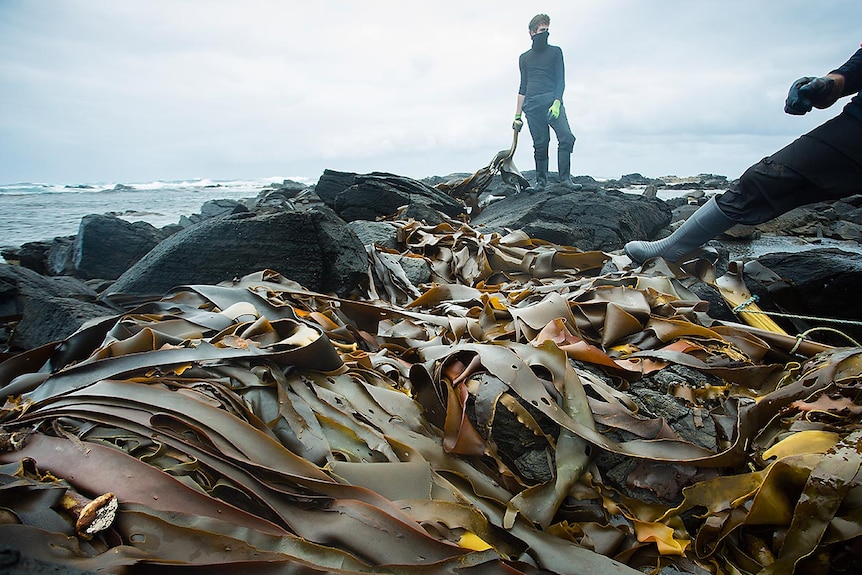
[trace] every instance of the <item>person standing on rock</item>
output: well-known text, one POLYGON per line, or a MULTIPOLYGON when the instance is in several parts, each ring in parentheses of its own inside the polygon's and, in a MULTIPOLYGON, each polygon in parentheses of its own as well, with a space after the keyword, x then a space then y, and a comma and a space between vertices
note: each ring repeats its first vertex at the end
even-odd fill
POLYGON ((732 188, 719 196, 713 196, 668 237, 655 241, 631 241, 624 246, 624 251, 633 262, 641 263, 647 259, 660 256, 673 262, 736 224, 758 225, 800 206, 827 200, 835 200, 862 192, 862 75, 862 47, 840 67, 822 77, 803 77, 791 84, 784 111, 792 115, 804 115, 814 108, 825 109, 834 104, 839 98, 856 93, 840 114, 799 138, 784 148, 747 169, 732 188))
POLYGON ((526 189, 530 192, 543 191, 547 185, 549 157, 550 127, 554 129, 558 142, 558 170, 560 185, 569 190, 580 189, 579 185, 573 183, 571 179, 571 156, 576 138, 570 128, 562 101, 565 84, 563 53, 559 47, 548 44, 550 17, 546 14, 538 14, 532 18, 529 24, 529 32, 532 39, 532 48, 519 56, 520 81, 513 129, 520 131, 525 115, 533 142, 536 171, 536 185, 526 189))

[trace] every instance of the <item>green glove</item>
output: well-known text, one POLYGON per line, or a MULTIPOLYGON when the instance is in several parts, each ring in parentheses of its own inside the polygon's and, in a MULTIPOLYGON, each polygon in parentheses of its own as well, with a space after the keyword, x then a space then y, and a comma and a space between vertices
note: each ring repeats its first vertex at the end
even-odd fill
POLYGON ((550 107, 548 111, 548 120, 555 120, 559 117, 561 104, 560 100, 555 99, 553 103, 550 107))
POLYGON ((523 125, 523 121, 521 118, 521 114, 516 114, 512 126, 513 130, 520 132, 523 125))

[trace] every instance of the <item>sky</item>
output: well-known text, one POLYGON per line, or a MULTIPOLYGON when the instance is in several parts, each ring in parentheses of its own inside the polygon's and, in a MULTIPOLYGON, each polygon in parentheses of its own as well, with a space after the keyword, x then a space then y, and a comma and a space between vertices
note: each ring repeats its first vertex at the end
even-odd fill
MULTIPOLYGON (((862 43, 862 2, 855 0, 573 0, 534 2, 506 0, 315 0, 0 0, 0 184, 23 182, 66 184, 195 179, 317 178, 326 169, 362 173, 382 171, 415 178, 477 171, 512 143, 512 123, 519 81, 518 55, 530 47, 528 20, 539 11, 551 15, 549 43, 562 47, 566 70, 564 103, 576 140, 572 173, 606 179, 637 172, 649 177, 719 174, 735 179, 748 167, 839 112, 841 104, 797 118, 782 112, 788 88, 797 77, 823 75, 844 63, 862 43)), ((533 169, 532 143, 525 126, 513 161, 523 171, 533 169)), ((551 170, 556 170, 555 141, 552 137, 551 170)))

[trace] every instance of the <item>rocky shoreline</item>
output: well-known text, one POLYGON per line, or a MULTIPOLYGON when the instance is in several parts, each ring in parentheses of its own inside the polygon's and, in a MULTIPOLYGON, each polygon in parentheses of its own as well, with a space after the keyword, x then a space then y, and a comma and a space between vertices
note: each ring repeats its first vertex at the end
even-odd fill
POLYGON ((515 193, 495 178, 475 194, 473 210, 449 192, 470 183, 469 173, 419 181, 388 173, 360 174, 326 171, 313 187, 287 181, 247 201, 210 201, 193 217, 163 230, 96 213, 83 219, 78 235, 6 250, 0 270, 0 308, 6 325, 0 383, 6 401, 0 426, 0 498, 7 484, 41 493, 47 468, 60 481, 51 488, 117 498, 122 512, 91 540, 47 511, 37 516, 9 502, 17 518, 0 525, 3 540, 20 541, 20 557, 89 570, 113 570, 143 562, 200 567, 234 561, 265 572, 273 565, 303 565, 310 572, 362 573, 389 562, 405 573, 427 572, 430 560, 444 572, 708 574, 716 563, 750 572, 789 560, 781 542, 813 527, 804 503, 832 504, 843 535, 809 541, 811 556, 860 567, 852 551, 862 535, 856 516, 862 476, 836 462, 858 460, 862 350, 862 305, 855 296, 862 274, 861 253, 825 248, 732 261, 726 244, 765 234, 794 234, 815 242, 827 236, 858 246, 862 196, 802 209, 760 229, 734 230, 685 263, 653 260, 634 267, 620 251, 626 240, 666 235, 710 193, 730 185, 722 176, 652 180, 634 174, 609 182, 581 176, 578 192, 551 186, 541 194, 515 193), (840 488, 808 492, 807 479, 845 473, 840 488), (80 474, 88 462, 116 473, 80 474), (681 194, 668 202, 655 197, 668 188, 681 194), (67 556, 47 554, 51 545, 70 550, 67 556), (775 499, 774 493, 804 493, 806 497, 775 499), (143 477, 141 485, 114 478, 143 477))
MULTIPOLYGON (((327 170, 313 186, 288 181, 263 189, 255 199, 206 201, 198 214, 181 217, 177 224, 156 228, 144 222, 130 222, 110 214, 93 214, 82 219, 78 234, 1 249, 0 254, 16 267, 3 267, 8 288, 0 301, 7 323, 1 346, 17 352, 68 336, 83 320, 118 311, 108 305, 109 294, 152 298, 179 284, 214 283, 263 269, 276 269, 310 289, 347 295, 366 272, 365 247, 373 242, 398 251, 396 228, 386 220, 412 219, 436 226, 449 218, 468 223, 482 233, 504 233, 518 229, 532 238, 579 249, 618 253, 625 241, 666 236, 711 195, 729 187, 727 177, 708 174, 693 177, 650 179, 635 173, 603 182, 584 175, 576 178, 583 190, 565 193, 552 184, 544 195, 517 194, 497 176, 481 191, 482 212, 471 217, 465 205, 445 193, 452 183, 470 178, 469 173, 415 180, 387 173, 355 174, 327 170), (658 191, 673 191, 676 197, 659 201, 658 191), (273 232, 286 229, 294 231, 286 236, 273 232)), ((796 300, 808 302, 786 313, 852 320, 862 318, 861 306, 851 297, 862 270, 861 256, 829 247, 761 257, 780 269, 784 284, 794 286, 796 300)), ((768 238, 796 238, 814 246, 830 239, 851 253, 862 240, 862 194, 839 202, 826 202, 800 208, 759 226, 736 226, 710 245, 718 252, 718 268, 724 268, 731 253, 768 238)), ((417 264, 401 257, 400 261, 415 270, 417 264)), ((430 277, 427 273, 416 278, 418 284, 430 277)), ((858 339, 858 327, 850 330, 858 339)))

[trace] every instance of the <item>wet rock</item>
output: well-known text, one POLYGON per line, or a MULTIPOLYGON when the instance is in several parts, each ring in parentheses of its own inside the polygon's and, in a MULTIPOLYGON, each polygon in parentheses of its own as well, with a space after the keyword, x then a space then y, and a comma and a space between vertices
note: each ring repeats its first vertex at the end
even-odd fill
POLYGON ((324 203, 331 208, 335 208, 335 200, 337 196, 355 183, 357 174, 349 172, 343 172, 326 169, 319 179, 314 188, 316 193, 324 203))
MULTIPOLYGON (((794 253, 775 253, 762 256, 757 261, 779 276, 794 290, 792 307, 785 307, 785 311, 795 314, 862 322, 862 301, 857 296, 862 279, 862 254, 831 248, 820 248, 794 253)), ((825 322, 810 322, 814 324, 839 329, 858 341, 862 341, 862 327, 825 322)), ((848 345, 847 340, 842 338, 834 345, 848 345)))
MULTIPOLYGON (((640 415, 651 419, 662 418, 678 438, 716 452, 720 450, 717 443, 718 434, 715 423, 707 410, 691 407, 684 400, 673 395, 671 390, 676 386, 688 386, 719 385, 723 382, 718 378, 678 365, 671 365, 633 384, 628 394, 638 406, 640 415)), ((717 470, 624 457, 601 450, 594 461, 607 481, 627 496, 651 503, 674 505, 682 501, 682 489, 687 486, 719 475, 717 470)), ((626 441, 638 439, 634 434, 617 428, 609 428, 599 424, 598 428, 604 434, 616 441, 626 441)))
POLYGON ((52 275, 56 276, 65 275, 73 275, 75 270, 74 261, 74 252, 75 236, 65 236, 54 238, 46 255, 45 266, 47 275, 52 275))
POLYGON ((88 320, 114 314, 115 310, 99 302, 96 292, 80 280, 68 276, 48 277, 21 266, 0 263, 0 316, 15 321, 8 341, 0 342, 0 346, 16 350, 24 350, 62 339, 70 335, 88 320))
POLYGON ((431 266, 429 262, 422 258, 403 256, 399 256, 397 260, 399 264, 404 271, 406 276, 413 286, 417 286, 431 282, 431 266))
POLYGON ((303 211, 281 211, 266 213, 247 212, 207 219, 166 239, 117 279, 108 292, 115 293, 161 295, 179 284, 214 284, 264 269, 272 269, 312 290, 346 295, 366 276, 367 258, 363 245, 346 224, 329 209, 324 207, 303 211))
POLYGON ((473 226, 503 233, 508 229, 521 229, 531 237, 563 245, 569 245, 584 250, 598 250, 609 251, 620 249, 629 240, 655 237, 656 233, 670 223, 671 212, 666 203, 660 200, 611 190, 592 191, 582 190, 560 195, 549 193, 530 194, 523 192, 491 204, 472 221, 473 226))
POLYGON ((409 178, 382 173, 374 173, 365 175, 356 175, 354 184, 338 194, 335 198, 335 210, 345 221, 362 220, 372 221, 379 218, 396 216, 401 208, 407 206, 409 210, 418 209, 420 214, 425 214, 425 219, 434 213, 427 210, 434 210, 453 218, 465 213, 464 206, 444 193, 418 181, 409 178))
POLYGON ((186 227, 207 219, 234 213, 247 212, 248 209, 244 203, 240 201, 232 199, 216 199, 206 201, 201 207, 199 213, 187 216, 182 215, 178 224, 182 227, 186 227))
POLYGON ((373 221, 355 220, 347 224, 348 228, 353 231, 364 245, 375 244, 379 245, 388 249, 398 249, 398 229, 393 223, 382 221, 373 221))
POLYGON ((116 279, 159 243, 164 237, 162 232, 146 222, 130 222, 114 216, 91 214, 82 218, 72 249, 72 261, 73 275, 83 279, 116 279))
POLYGON ((380 172, 365 174, 358 174, 325 170, 315 187, 315 191, 322 201, 335 210, 338 215, 347 221, 363 220, 374 221, 381 218, 398 216, 409 217, 429 223, 438 223, 443 220, 436 212, 440 212, 449 217, 456 217, 464 213, 464 206, 444 193, 421 181, 397 175, 380 172), (402 208, 406 208, 406 212, 398 213, 402 208))
POLYGON ((796 208, 769 221, 758 225, 757 229, 765 233, 809 237, 824 237, 836 239, 858 241, 862 240, 862 195, 856 195, 837 201, 829 201, 816 203, 796 208))

